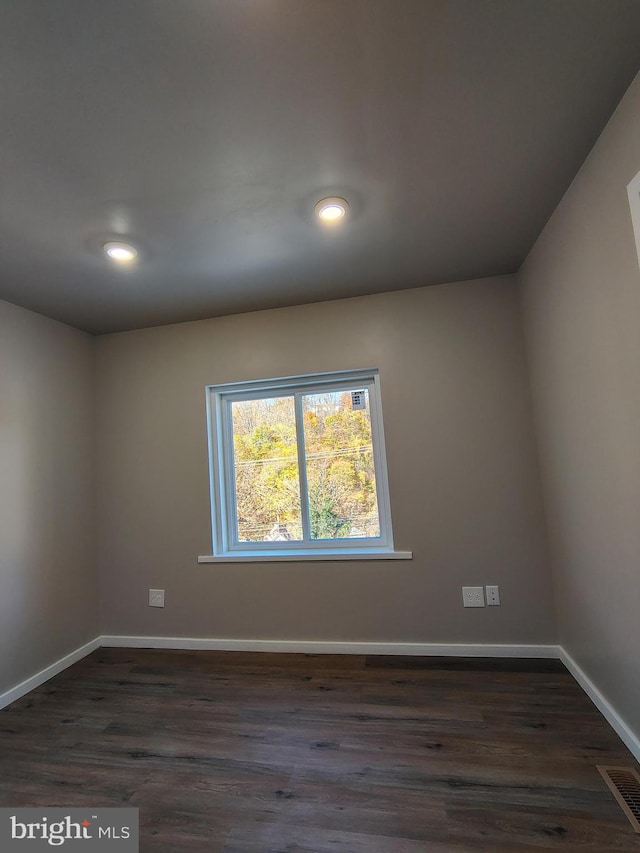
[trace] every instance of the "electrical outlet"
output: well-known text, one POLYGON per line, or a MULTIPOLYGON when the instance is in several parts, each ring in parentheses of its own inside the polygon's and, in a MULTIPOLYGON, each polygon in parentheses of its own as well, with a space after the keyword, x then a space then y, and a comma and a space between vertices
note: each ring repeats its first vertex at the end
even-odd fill
POLYGON ((487 607, 492 607, 497 606, 500 602, 500 586, 487 586, 485 588, 487 592, 487 607))
POLYGON ((484 589, 481 585, 480 587, 462 587, 463 599, 463 607, 485 607, 484 589))
POLYGON ((165 591, 162 589, 149 589, 149 606, 154 607, 165 607, 165 591))

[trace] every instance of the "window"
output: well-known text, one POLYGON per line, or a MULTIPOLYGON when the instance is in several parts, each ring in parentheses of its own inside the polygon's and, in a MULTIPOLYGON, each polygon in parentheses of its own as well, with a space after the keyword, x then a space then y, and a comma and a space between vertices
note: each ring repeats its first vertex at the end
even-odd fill
POLYGON ((376 369, 211 386, 207 389, 213 542, 213 556, 199 558, 202 563, 237 558, 273 559, 326 558, 346 559, 365 556, 383 558, 412 556, 393 551, 378 374, 376 369))

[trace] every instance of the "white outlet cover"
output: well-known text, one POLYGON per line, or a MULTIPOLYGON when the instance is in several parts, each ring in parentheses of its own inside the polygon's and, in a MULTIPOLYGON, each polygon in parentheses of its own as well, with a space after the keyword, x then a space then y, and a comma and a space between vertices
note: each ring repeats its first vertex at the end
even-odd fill
POLYGON ((149 606, 154 607, 164 607, 165 605, 164 598, 165 600, 165 591, 162 589, 149 589, 149 606))
POLYGON ((463 601, 463 607, 485 607, 484 588, 480 586, 478 587, 462 587, 463 601))
POLYGON ((500 606, 500 600, 499 585, 486 585, 486 600, 487 606, 500 606))

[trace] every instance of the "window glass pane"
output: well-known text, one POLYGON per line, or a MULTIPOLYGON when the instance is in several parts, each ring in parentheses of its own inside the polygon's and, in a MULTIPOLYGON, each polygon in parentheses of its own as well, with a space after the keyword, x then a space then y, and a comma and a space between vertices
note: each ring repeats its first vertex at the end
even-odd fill
POLYGON ((360 387, 352 390, 303 395, 303 410, 311 537, 317 539, 359 538, 380 536, 368 390, 360 387))
POLYGON ((301 540, 302 536, 294 397, 289 396, 233 402, 232 407, 238 542, 301 540))

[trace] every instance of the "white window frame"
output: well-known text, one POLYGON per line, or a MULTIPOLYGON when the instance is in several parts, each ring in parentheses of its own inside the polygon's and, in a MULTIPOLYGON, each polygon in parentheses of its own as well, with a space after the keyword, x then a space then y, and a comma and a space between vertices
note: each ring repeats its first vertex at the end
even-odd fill
POLYGON ((632 220, 634 234, 639 264, 640 264, 640 171, 627 186, 627 190, 632 220))
POLYGON ((409 552, 394 552, 378 369, 365 369, 279 378, 208 386, 206 390, 213 555, 198 558, 200 562, 271 560, 327 559, 406 559, 412 556, 409 552), (302 397, 308 394, 355 389, 368 390, 380 531, 380 537, 315 540, 309 536, 302 540, 287 542, 242 542, 237 540, 235 480, 231 404, 236 402, 267 397, 288 396, 294 398, 303 532, 309 531, 309 512, 304 453, 304 432, 302 397))

